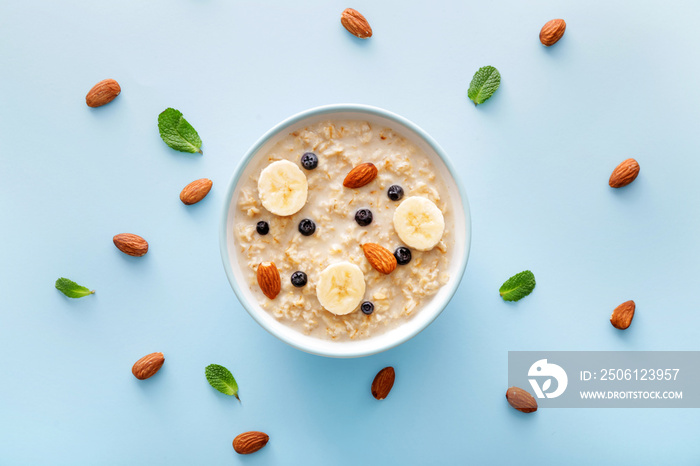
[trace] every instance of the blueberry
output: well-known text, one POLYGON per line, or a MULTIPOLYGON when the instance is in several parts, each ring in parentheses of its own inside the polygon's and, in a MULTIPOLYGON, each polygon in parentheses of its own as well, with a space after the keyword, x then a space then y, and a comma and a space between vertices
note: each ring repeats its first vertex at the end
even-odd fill
POLYGON ((318 167, 318 158, 315 154, 311 152, 306 152, 308 153, 303 154, 301 158, 301 163, 303 167, 307 170, 312 170, 318 167))
POLYGON ((399 247, 395 250, 394 255, 397 261, 398 265, 403 265, 407 264, 411 261, 412 255, 410 249, 403 247, 399 247))
POLYGON ((309 236, 313 234, 316 230, 316 226, 314 222, 310 219, 303 219, 299 224, 298 229, 301 234, 305 236, 309 236))
POLYGON ((362 303, 361 308, 362 312, 367 315, 369 315, 373 313, 374 309, 374 305, 372 302, 366 301, 362 303))
POLYGON ((261 235, 267 235, 269 232, 269 224, 265 221, 259 221, 256 226, 256 228, 257 232, 261 235))
POLYGON ((373 215, 370 209, 359 209, 355 215, 355 220, 358 224, 363 227, 369 225, 373 219, 373 215))
POLYGON ((387 194, 389 198, 393 201, 397 201, 401 199, 404 195, 404 191, 402 187, 398 185, 393 185, 388 188, 387 194))
POLYGON ((304 272, 300 271, 295 271, 291 276, 291 283, 296 287, 302 287, 306 285, 307 283, 307 276, 304 272))

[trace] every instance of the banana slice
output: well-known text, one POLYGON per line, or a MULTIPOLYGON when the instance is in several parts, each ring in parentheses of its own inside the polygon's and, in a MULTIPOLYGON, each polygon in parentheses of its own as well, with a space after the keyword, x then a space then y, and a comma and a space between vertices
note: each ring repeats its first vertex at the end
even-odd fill
POLYGON ((316 288, 317 297, 322 306, 331 313, 338 315, 346 315, 357 309, 364 296, 365 290, 365 285, 364 274, 358 266, 349 262, 341 262, 329 266, 320 273, 318 282, 316 288))
POLYGON ((306 177, 296 164, 286 160, 280 160, 272 163, 261 171, 258 181, 258 193, 263 206, 270 212, 276 215, 283 216, 292 215, 302 209, 307 200, 308 186, 306 177))
POLYGON ((407 245, 412 248, 421 251, 426 251, 430 250, 438 244, 444 234, 445 224, 443 214, 437 206, 427 198, 419 196, 414 196, 404 200, 395 211, 393 218, 394 227, 401 240, 407 245))

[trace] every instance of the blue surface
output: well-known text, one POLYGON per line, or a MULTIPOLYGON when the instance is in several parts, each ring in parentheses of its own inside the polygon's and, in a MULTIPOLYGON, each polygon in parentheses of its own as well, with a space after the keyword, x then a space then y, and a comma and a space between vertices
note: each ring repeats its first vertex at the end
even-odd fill
POLYGON ((247 464, 251 465, 406 464, 697 464, 700 418, 695 410, 544 409, 528 417, 510 408, 505 401, 508 350, 697 350, 700 319, 696 302, 699 268, 700 157, 697 2, 638 2, 381 2, 361 0, 351 5, 368 16, 376 36, 364 43, 345 32, 337 19, 347 4, 335 1, 237 2, 219 0, 27 1, 0 3, 0 192, 2 199, 0 310, 0 464, 247 464), (218 251, 217 230, 225 186, 240 157, 261 134, 287 116, 313 106, 338 102, 367 103, 399 113, 426 129, 451 156, 465 183, 472 209, 473 237, 469 267, 456 297, 438 320, 413 340, 384 354, 356 360, 333 360, 304 354, 272 338, 243 311, 226 281, 218 251), (170 105, 181 110, 202 136, 204 156, 173 152, 157 136, 157 114, 170 105), (465 98, 469 81, 480 65, 496 65, 504 79, 491 101, 476 108, 465 98), (502 303, 496 290, 507 277, 529 267, 539 281, 533 295, 516 304, 502 303), (242 404, 211 389, 204 378, 204 366, 213 362, 229 366, 240 384, 242 404), (95 110, 85 107, 84 96, 94 83, 109 76, 118 80, 124 91, 111 105, 95 110), (254 429, 269 432, 271 443, 257 455, 238 457, 230 446, 235 434, 254 429), (615 191, 606 186, 611 169, 630 155, 640 161, 641 175, 630 187, 615 191), (142 259, 126 257, 115 249, 110 238, 120 232, 136 232, 149 240, 152 250, 142 259), (164 351, 167 361, 157 376, 140 383, 129 372, 134 361, 152 351, 164 351), (182 186, 202 176, 214 180, 213 190, 200 205, 185 207, 177 198, 182 186), (368 387, 378 368, 396 366, 397 383, 386 401, 376 402, 368 387), (618 332, 607 322, 612 308, 628 298, 637 301, 637 315, 629 331, 618 332), (539 28, 555 16, 567 19, 565 38, 549 50, 538 44, 539 28), (69 301, 52 287, 61 275, 97 290, 95 296, 69 301))

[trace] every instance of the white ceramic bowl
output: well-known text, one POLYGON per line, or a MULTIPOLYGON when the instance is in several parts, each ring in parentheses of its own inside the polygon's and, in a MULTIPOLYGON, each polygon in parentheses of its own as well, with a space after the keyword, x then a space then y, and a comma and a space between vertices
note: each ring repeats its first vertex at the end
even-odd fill
POLYGON ((344 358, 366 356, 390 349, 412 338, 428 326, 445 308, 454 294, 460 282, 467 264, 471 235, 471 226, 468 202, 460 181, 453 176, 456 171, 439 145, 424 131, 413 123, 393 113, 374 107, 355 104, 338 104, 314 108, 295 115, 274 126, 251 147, 240 162, 229 184, 225 199, 220 229, 220 249, 225 270, 229 281, 240 302, 250 315, 265 329, 277 338, 298 349, 321 356, 344 358), (422 303, 418 312, 409 320, 387 332, 358 341, 331 341, 305 335, 278 321, 269 313, 261 308, 243 276, 243 271, 237 262, 237 254, 233 230, 236 205, 240 189, 238 180, 251 175, 252 169, 250 162, 259 154, 264 154, 277 142, 292 131, 328 119, 362 119, 374 125, 389 127, 415 144, 430 157, 446 184, 440 192, 450 194, 454 215, 454 246, 450 252, 449 281, 428 301, 422 303))

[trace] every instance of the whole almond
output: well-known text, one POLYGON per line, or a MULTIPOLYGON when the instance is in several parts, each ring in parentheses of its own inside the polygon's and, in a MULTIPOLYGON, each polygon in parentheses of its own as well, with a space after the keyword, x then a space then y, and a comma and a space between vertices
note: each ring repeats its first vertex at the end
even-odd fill
POLYGON ((623 330, 628 328, 631 324, 635 312, 636 306, 635 302, 632 299, 623 303, 616 307, 611 315, 610 320, 611 323, 615 328, 623 330))
POLYGON ((348 8, 343 11, 341 18, 341 23, 349 32, 359 38, 364 39, 368 38, 372 36, 372 30, 368 22, 364 16, 354 9, 348 8))
POLYGON ((134 364, 132 368, 132 373, 137 379, 142 380, 149 378, 157 373, 164 363, 164 355, 160 352, 154 352, 143 357, 134 364))
POLYGON ((366 185, 376 178, 378 171, 377 167, 371 163, 362 163, 351 170, 345 178, 343 184, 346 187, 356 189, 366 185))
POLYGON ((389 274, 397 268, 397 261, 394 255, 389 250, 378 244, 372 243, 366 243, 362 245, 365 256, 373 268, 379 272, 385 274, 389 274))
POLYGON ((386 398, 394 385, 395 377, 395 371, 393 367, 389 366, 380 370, 375 377, 371 386, 371 394, 378 400, 382 400, 386 398))
POLYGON ((269 436, 263 432, 255 431, 250 431, 237 435, 233 441, 233 447, 236 452, 240 454, 251 454, 263 448, 269 442, 269 436))
POLYGON ((209 179, 204 178, 202 179, 196 180, 187 185, 180 193, 180 200, 186 205, 192 205, 202 200, 208 194, 212 187, 213 182, 209 179))
POLYGON ((126 233, 122 233, 113 237, 113 241, 116 247, 122 252, 131 256, 139 257, 145 255, 148 251, 149 247, 147 241, 138 235, 126 233))
POLYGON ((270 299, 274 299, 279 293, 281 289, 281 281, 279 272, 276 266, 273 262, 262 262, 257 269, 257 281, 263 293, 270 299))
POLYGON ((554 44, 559 41, 564 34, 566 27, 566 22, 562 19, 554 19, 547 22, 542 28, 539 37, 542 44, 546 46, 550 46, 554 44))
POLYGON ((506 393, 506 398, 509 404, 515 409, 525 413, 531 413, 537 411, 538 406, 536 400, 529 392, 517 387, 510 387, 506 393))
POLYGON ((638 176, 640 169, 638 162, 634 158, 629 158, 620 163, 614 170, 611 175, 609 181, 610 187, 615 188, 623 187, 634 181, 638 176))
POLYGON ((89 107, 100 107, 114 100, 120 93, 121 89, 118 83, 113 79, 106 79, 99 82, 86 94, 86 102, 89 107))

